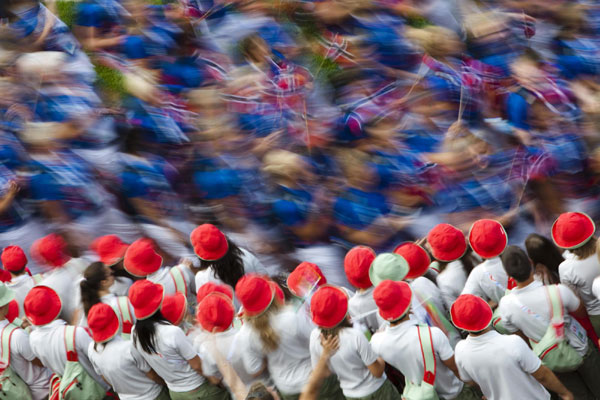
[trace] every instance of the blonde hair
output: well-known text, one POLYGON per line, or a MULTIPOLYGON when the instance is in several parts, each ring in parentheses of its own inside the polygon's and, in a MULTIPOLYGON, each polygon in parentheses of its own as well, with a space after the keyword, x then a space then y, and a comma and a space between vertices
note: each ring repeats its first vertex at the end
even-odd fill
POLYGON ((246 317, 246 319, 250 325, 259 335, 262 344, 267 352, 271 352, 276 350, 279 346, 280 342, 280 338, 271 325, 271 316, 280 311, 280 305, 274 300, 269 307, 260 315, 251 317, 246 317))
POLYGON ((592 237, 585 244, 580 247, 570 250, 570 252, 574 254, 577 258, 577 259, 582 260, 586 259, 590 257, 596 253, 597 255, 597 240, 592 237))

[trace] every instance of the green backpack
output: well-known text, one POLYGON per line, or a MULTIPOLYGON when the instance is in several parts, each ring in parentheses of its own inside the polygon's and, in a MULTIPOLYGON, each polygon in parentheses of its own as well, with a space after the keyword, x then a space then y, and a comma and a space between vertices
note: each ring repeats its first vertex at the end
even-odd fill
POLYGON ((7 324, 1 331, 2 350, 0 361, 6 367, 0 376, 0 397, 9 399, 32 400, 32 396, 28 386, 14 370, 10 367, 10 343, 11 337, 14 331, 20 328, 12 324, 7 324))
POLYGON ((582 364, 583 360, 582 356, 565 340, 564 331, 564 315, 562 302, 557 285, 546 286, 546 293, 551 305, 552 318, 549 327, 539 342, 530 341, 533 350, 547 367, 556 372, 567 372, 576 370, 582 364))
POLYGON ((64 373, 60 380, 59 395, 59 400, 102 400, 106 395, 106 390, 99 385, 85 370, 79 362, 75 344, 76 326, 67 326, 65 329, 65 340, 67 355, 67 361, 64 373))
POLYGON ((415 384, 406 379, 406 385, 401 397, 405 400, 438 400, 439 398, 435 390, 434 385, 436 374, 436 361, 431 333, 429 326, 425 325, 417 326, 418 330, 419 340, 423 357, 424 367, 424 376, 422 382, 418 384, 415 384))

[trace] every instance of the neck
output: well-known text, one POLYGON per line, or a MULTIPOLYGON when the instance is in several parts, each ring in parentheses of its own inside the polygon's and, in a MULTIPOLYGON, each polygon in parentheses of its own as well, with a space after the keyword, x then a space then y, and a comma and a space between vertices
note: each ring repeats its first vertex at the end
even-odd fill
POLYGON ((101 297, 105 296, 110 294, 110 291, 107 289, 100 289, 98 293, 98 296, 101 297))
POLYGON ((490 331, 491 329, 491 327, 489 327, 480 332, 474 333, 469 333, 469 336, 477 337, 482 335, 490 331))
POLYGON ((533 273, 528 279, 522 282, 516 281, 516 284, 517 288, 523 288, 527 286, 533 282, 534 280, 533 273))

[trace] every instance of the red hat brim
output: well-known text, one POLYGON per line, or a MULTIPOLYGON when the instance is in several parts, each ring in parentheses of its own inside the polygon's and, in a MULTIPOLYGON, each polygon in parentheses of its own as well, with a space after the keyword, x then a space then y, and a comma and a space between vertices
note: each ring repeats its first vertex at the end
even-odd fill
POLYGON ((44 314, 36 315, 32 314, 30 310, 28 310, 26 306, 27 302, 24 302, 24 307, 27 318, 33 325, 37 326, 41 326, 46 325, 52 322, 58 318, 62 310, 62 302, 58 294, 51 288, 46 286, 39 285, 35 288, 42 288, 36 290, 45 290, 49 293, 50 297, 50 305, 44 314))
POLYGON ((205 261, 216 261, 224 257, 228 250, 228 244, 225 240, 225 245, 219 249, 212 251, 204 249, 199 246, 194 247, 194 253, 201 259, 205 261))
POLYGON ((160 284, 161 290, 161 296, 157 296, 148 300, 142 307, 134 308, 134 312, 136 319, 141 320, 149 318, 153 315, 161 308, 164 296, 164 287, 160 284))
POLYGON ((399 303, 396 304, 390 308, 384 310, 384 309, 379 308, 379 313, 382 318, 387 321, 395 321, 400 319, 405 316, 410 309, 413 293, 412 295, 412 291, 410 295, 410 300, 407 304, 403 305, 399 303))
POLYGON ((562 237, 560 237, 557 231, 557 222, 559 222, 560 217, 553 223, 551 231, 551 235, 554 242, 558 247, 569 250, 578 248, 582 246, 588 242, 592 238, 595 233, 595 225, 592 219, 586 214, 582 213, 577 213, 586 217, 586 218, 581 220, 586 222, 581 225, 582 231, 580 237, 574 241, 569 241, 562 237))
POLYGON ((469 243, 474 252, 481 257, 488 259, 492 258, 497 257, 505 250, 508 244, 508 237, 504 228, 500 223, 498 223, 504 233, 503 240, 496 243, 496 245, 489 249, 485 249, 480 247, 473 239, 473 228, 474 224, 470 227, 468 238, 469 236, 469 243))
POLYGON ((103 255, 100 259, 101 262, 107 266, 112 266, 123 260, 126 251, 129 245, 124 243, 109 253, 103 255))

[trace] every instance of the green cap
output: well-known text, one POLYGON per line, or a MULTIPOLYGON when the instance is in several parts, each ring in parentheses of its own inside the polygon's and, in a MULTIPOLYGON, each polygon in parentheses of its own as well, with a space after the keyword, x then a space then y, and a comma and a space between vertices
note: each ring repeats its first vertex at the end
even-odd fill
POLYGON ((375 258, 372 263, 369 270, 369 276, 373 285, 376 286, 381 282, 385 280, 402 281, 409 272, 409 266, 407 261, 400 255, 393 253, 382 253, 375 258))
POLYGON ((2 307, 6 305, 12 301, 15 297, 14 291, 11 289, 5 284, 1 282, 0 283, 0 307, 2 307))

